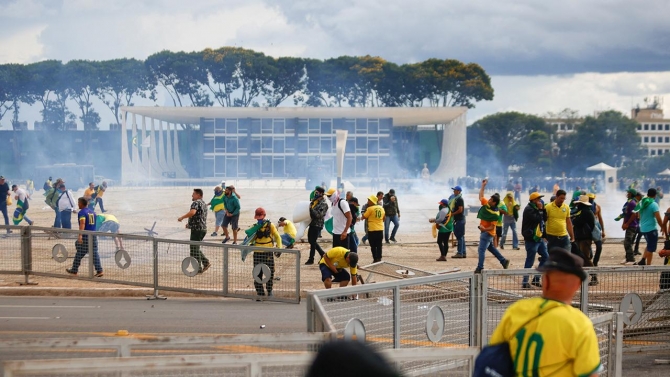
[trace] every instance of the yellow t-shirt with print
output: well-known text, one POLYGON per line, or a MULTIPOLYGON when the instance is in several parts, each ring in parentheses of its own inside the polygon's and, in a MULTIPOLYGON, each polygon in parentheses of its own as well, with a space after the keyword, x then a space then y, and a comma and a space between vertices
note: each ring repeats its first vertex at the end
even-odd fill
MULTIPOLYGON (((346 253, 350 251, 343 247, 334 247, 325 253, 332 262, 337 269, 350 268, 350 272, 351 276, 357 275, 357 267, 350 267, 348 263, 345 258, 346 253)), ((322 257, 319 262, 319 264, 326 264, 324 258, 322 257)))
POLYGON ((491 338, 490 344, 499 344, 508 340, 516 373, 521 376, 589 376, 600 369, 600 357, 597 337, 591 321, 584 313, 564 303, 540 297, 519 300, 507 309, 491 338), (539 318, 528 321, 544 312, 539 318), (527 321, 528 323, 520 329, 527 321))
POLYGON ((564 202, 559 208, 553 201, 545 206, 547 214, 546 230, 546 234, 549 235, 559 237, 568 236, 566 222, 570 215, 570 209, 568 205, 564 202))
POLYGON ((295 226, 292 221, 286 220, 283 222, 285 223, 284 228, 284 233, 289 235, 291 238, 295 239, 297 234, 297 231, 295 226))
POLYGON ((384 231, 384 222, 385 212, 382 206, 378 205, 374 205, 368 207, 363 215, 364 218, 368 220, 368 231, 384 231))

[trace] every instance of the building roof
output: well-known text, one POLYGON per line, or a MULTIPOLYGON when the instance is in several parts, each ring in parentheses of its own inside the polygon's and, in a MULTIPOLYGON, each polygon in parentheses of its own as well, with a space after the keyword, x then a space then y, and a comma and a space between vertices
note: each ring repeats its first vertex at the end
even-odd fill
POLYGON ((120 110, 139 115, 171 123, 200 124, 200 118, 347 118, 393 118, 393 126, 411 126, 423 124, 447 124, 468 112, 466 107, 325 107, 229 107, 144 107, 134 106, 130 107, 124 106, 120 110))

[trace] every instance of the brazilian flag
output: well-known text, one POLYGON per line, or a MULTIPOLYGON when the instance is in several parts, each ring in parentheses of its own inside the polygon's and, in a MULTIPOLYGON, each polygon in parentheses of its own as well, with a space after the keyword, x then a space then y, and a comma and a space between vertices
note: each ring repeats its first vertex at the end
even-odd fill
POLYGON ((19 225, 20 222, 23 221, 24 217, 25 210, 24 208, 25 204, 20 198, 17 202, 17 206, 13 214, 12 220, 13 220, 14 225, 19 225))

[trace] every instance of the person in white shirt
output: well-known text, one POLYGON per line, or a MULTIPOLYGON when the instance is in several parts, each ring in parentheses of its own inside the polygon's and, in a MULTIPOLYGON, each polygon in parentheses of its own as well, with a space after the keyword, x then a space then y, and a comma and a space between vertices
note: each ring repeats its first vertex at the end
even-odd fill
POLYGON ((73 195, 71 191, 66 188, 64 183, 61 183, 59 187, 57 188, 58 192, 58 196, 57 205, 60 212, 62 228, 67 229, 71 229, 71 217, 73 212, 76 212, 77 206, 73 195))
POLYGON ((325 195, 330 198, 332 204, 331 213, 333 220, 333 247, 339 247, 349 248, 349 232, 352 220, 352 216, 349 204, 345 199, 340 198, 340 193, 332 187, 325 195))
POLYGON ((29 207, 29 201, 30 197, 25 190, 20 188, 16 185, 12 185, 12 190, 15 194, 16 206, 13 216, 13 221, 14 225, 19 225, 20 222, 24 220, 30 225, 33 225, 33 221, 28 218, 26 214, 29 207))

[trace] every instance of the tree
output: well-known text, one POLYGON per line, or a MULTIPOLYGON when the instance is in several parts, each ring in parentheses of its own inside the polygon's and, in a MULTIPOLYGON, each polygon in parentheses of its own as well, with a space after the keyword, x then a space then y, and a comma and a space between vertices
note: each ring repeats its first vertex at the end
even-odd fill
POLYGON ((100 99, 110 110, 113 114, 117 124, 120 124, 119 113, 120 106, 133 106, 133 97, 138 96, 143 98, 147 98, 147 92, 150 98, 154 99, 156 82, 148 74, 143 62, 135 59, 125 59, 120 59, 105 61, 99 63, 100 84, 96 92, 96 94, 100 99))
POLYGON ((271 75, 269 82, 263 90, 263 94, 267 102, 268 106, 277 107, 284 101, 293 95, 294 105, 297 105, 304 100, 301 92, 304 90, 306 77, 306 73, 303 58, 283 57, 276 59, 268 56, 271 75))
POLYGON ((528 166, 546 166, 546 160, 551 152, 550 136, 553 132, 541 117, 515 112, 505 112, 487 116, 477 121, 471 127, 468 136, 468 155, 488 155, 493 157, 496 161, 483 161, 490 166, 496 166, 501 176, 507 176, 508 170, 511 165, 528 166))
POLYGON ((94 109, 91 101, 101 86, 100 71, 100 64, 96 62, 81 60, 71 60, 64 67, 63 73, 67 80, 67 89, 69 94, 77 104, 81 112, 81 116, 79 118, 83 124, 84 130, 97 130, 100 120, 100 116, 94 109))
POLYGON ((240 83, 237 77, 238 71, 238 61, 235 57, 237 51, 243 49, 235 47, 224 47, 216 50, 206 49, 202 53, 205 67, 210 77, 205 84, 210 90, 219 104, 224 107, 230 107, 234 106, 233 93, 240 87, 240 83))
POLYGON ((359 78, 357 73, 351 69, 358 61, 356 57, 342 56, 337 58, 328 59, 324 61, 313 59, 306 60, 306 67, 308 80, 306 86, 306 94, 309 96, 307 104, 311 106, 336 106, 341 107, 345 104, 352 106, 357 106, 355 91, 355 85, 359 78))
POLYGON ((612 166, 620 165, 622 160, 640 159, 643 155, 640 146, 640 139, 636 131, 638 123, 626 117, 622 113, 615 111, 606 111, 595 117, 587 116, 581 124, 576 125, 574 133, 565 136, 558 140, 563 171, 581 175, 586 167, 602 162, 612 166))
POLYGON ((457 60, 449 59, 445 60, 435 59, 430 59, 417 64, 418 85, 423 86, 431 106, 465 106, 469 108, 475 107, 473 101, 493 100, 493 89, 490 82, 490 78, 479 64, 471 63, 465 64, 457 60))
POLYGON ((201 53, 172 52, 164 50, 148 57, 144 63, 152 79, 155 80, 165 89, 172 99, 174 106, 184 106, 183 97, 188 97, 192 106, 212 106, 213 104, 207 93, 202 87, 208 83, 208 73, 203 61, 201 53))
POLYGON ((11 108, 13 111, 13 116, 12 123, 15 129, 18 126, 20 103, 24 102, 32 105, 32 100, 28 92, 30 80, 30 74, 24 65, 15 64, 0 65, 0 121, 11 108))

